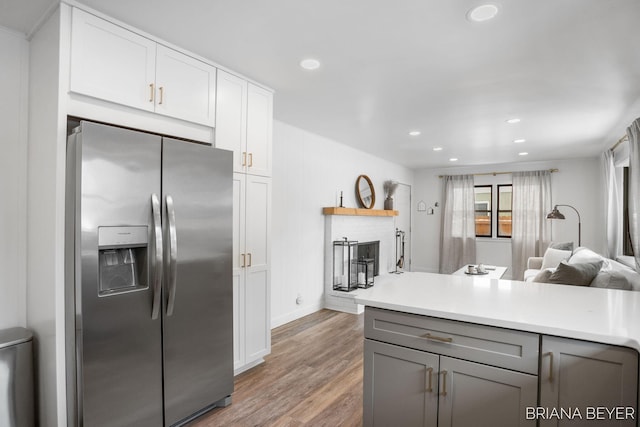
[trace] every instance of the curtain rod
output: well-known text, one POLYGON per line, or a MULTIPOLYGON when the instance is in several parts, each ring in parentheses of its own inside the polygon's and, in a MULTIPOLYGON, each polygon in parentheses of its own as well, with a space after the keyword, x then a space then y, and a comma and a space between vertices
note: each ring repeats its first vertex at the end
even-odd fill
POLYGON ((628 140, 628 135, 624 135, 624 136, 617 140, 617 142, 609 149, 612 151, 616 149, 620 144, 626 140, 628 140))
MULTIPOLYGON (((510 174, 515 173, 512 171, 508 171, 510 172, 493 172, 481 173, 471 174, 474 176, 480 176, 491 175, 493 176, 505 174, 510 174)), ((550 173, 559 172, 559 169, 555 168, 553 168, 548 170, 550 173)), ((439 175, 438 178, 442 178, 446 175, 439 175)))

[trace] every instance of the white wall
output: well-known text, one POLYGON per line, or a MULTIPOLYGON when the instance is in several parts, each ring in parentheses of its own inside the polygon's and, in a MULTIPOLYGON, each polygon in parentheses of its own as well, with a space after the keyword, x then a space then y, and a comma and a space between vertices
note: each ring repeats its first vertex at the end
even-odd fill
POLYGON ((408 184, 413 184, 413 172, 409 169, 281 122, 275 120, 273 142, 272 245, 271 305, 272 328, 315 311, 323 307, 324 243, 324 232, 325 222, 322 207, 337 206, 336 195, 343 190, 344 207, 356 207, 355 182, 360 173, 371 177, 376 193, 376 209, 383 209, 383 182, 392 179, 408 184), (302 296, 303 304, 296 304, 296 296, 302 296))
POLYGON ((60 113, 65 110, 60 93, 60 66, 67 63, 68 56, 61 52, 61 25, 68 29, 69 6, 62 4, 42 26, 30 41, 29 116, 28 185, 27 296, 27 324, 35 333, 35 346, 37 393, 36 398, 39 426, 66 425, 66 415, 64 337, 64 214, 65 147, 66 117, 60 113))
MULTIPOLYGON (((604 213, 602 206, 603 195, 602 168, 599 158, 580 158, 574 159, 542 162, 441 169, 425 169, 416 171, 414 187, 414 205, 422 200, 430 207, 436 202, 442 204, 441 181, 437 176, 445 174, 480 173, 491 172, 537 170, 556 168, 560 171, 552 174, 552 204, 570 204, 580 212, 582 223, 582 245, 587 246, 600 253, 604 253, 605 246, 604 213)), ((437 272, 439 260, 439 244, 441 220, 441 208, 435 208, 435 215, 426 215, 426 212, 415 212, 414 217, 413 240, 413 271, 437 272)), ((477 262, 499 265, 511 266, 511 241, 498 239, 478 239, 476 244, 477 252, 477 262)), ((577 243, 577 215, 569 208, 561 209, 567 220, 552 222, 552 239, 556 241, 573 241, 577 243)), ((511 174, 491 176, 476 176, 476 184, 511 184, 511 174)), ((510 269, 504 278, 510 278, 510 269)))
POLYGON ((0 127, 2 134, 0 141, 0 233, 0 329, 18 326, 26 326, 26 212, 27 136, 28 58, 28 43, 23 35, 15 33, 0 27, 0 91, 2 98, 0 105, 0 127))

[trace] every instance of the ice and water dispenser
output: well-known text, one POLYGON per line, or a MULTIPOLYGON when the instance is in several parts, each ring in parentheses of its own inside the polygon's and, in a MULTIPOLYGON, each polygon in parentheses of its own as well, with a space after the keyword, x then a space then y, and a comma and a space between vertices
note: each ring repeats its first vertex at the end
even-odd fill
POLYGON ((98 227, 99 273, 99 296, 106 296, 148 288, 147 256, 148 248, 148 231, 147 226, 128 226, 112 227, 98 227))

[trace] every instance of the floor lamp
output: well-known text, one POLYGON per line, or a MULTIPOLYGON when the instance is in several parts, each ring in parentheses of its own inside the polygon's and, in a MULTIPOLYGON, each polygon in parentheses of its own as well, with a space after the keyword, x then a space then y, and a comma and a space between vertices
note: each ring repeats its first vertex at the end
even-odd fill
POLYGON ((564 220, 565 216, 557 209, 559 205, 560 206, 568 207, 574 210, 578 217, 578 246, 581 246, 581 220, 580 215, 577 209, 570 205, 559 204, 554 206, 553 210, 547 215, 547 219, 559 219, 564 220))

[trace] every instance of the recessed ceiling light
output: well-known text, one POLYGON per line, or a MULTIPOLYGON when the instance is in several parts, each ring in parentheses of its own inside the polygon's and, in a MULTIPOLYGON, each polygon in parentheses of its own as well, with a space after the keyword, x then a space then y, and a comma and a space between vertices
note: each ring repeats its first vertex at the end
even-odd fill
POLYGON ((308 70, 314 70, 319 68, 321 63, 317 60, 312 58, 308 58, 301 61, 300 64, 301 67, 308 70))
POLYGON ((522 120, 519 118, 512 118, 505 121, 508 123, 511 124, 519 123, 522 120))
POLYGON ((435 147, 434 146, 433 151, 441 151, 444 149, 441 147, 435 147))
POLYGON ((474 8, 470 10, 467 14, 467 19, 471 21, 477 22, 481 22, 489 20, 493 18, 497 15, 498 11, 498 7, 494 5, 490 4, 486 4, 474 8))
POLYGON ((522 152, 518 153, 520 156, 524 156, 528 155, 528 152, 522 152))
POLYGON ((512 142, 517 143, 523 143, 527 141, 524 139, 516 139, 512 142))
POLYGON ((458 158, 450 158, 449 161, 453 162, 458 161, 458 158))
POLYGON ((415 131, 410 131, 409 134, 411 136, 417 136, 421 134, 421 132, 417 130, 413 130, 415 131))

